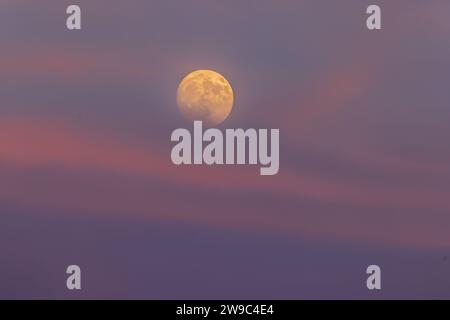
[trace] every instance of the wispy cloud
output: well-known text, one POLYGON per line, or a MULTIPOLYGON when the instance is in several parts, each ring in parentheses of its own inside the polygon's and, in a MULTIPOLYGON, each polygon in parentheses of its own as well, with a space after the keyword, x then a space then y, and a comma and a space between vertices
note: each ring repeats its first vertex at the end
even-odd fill
MULTIPOLYGON (((157 149, 153 147, 130 144, 124 139, 60 120, 14 119, 2 119, 0 126, 0 159, 3 169, 3 181, 16 180, 4 184, 1 193, 2 200, 20 205, 54 207, 70 211, 77 210, 102 214, 117 214, 132 213, 160 219, 171 219, 222 227, 259 229, 274 232, 284 232, 322 237, 353 237, 383 242, 387 239, 394 242, 416 243, 416 234, 423 226, 420 221, 409 223, 402 232, 403 236, 396 234, 383 239, 374 228, 376 221, 362 222, 358 216, 368 217, 366 213, 353 212, 350 216, 341 220, 329 213, 325 215, 332 219, 324 223, 323 218, 305 215, 304 209, 314 213, 314 208, 302 208, 302 201, 317 201, 334 205, 338 208, 352 207, 366 212, 371 206, 381 211, 404 210, 449 211, 448 191, 413 187, 383 187, 357 184, 349 180, 342 180, 309 174, 292 168, 283 169, 279 176, 269 179, 259 176, 257 168, 233 167, 208 168, 203 166, 177 167, 170 163, 169 150, 157 149), (119 182, 108 182, 109 186, 93 178, 89 187, 84 186, 90 179, 80 185, 65 185, 69 181, 53 183, 47 179, 44 188, 35 180, 23 176, 20 172, 50 172, 62 170, 87 177, 93 172, 102 175, 109 173, 123 177, 132 182, 133 188, 122 187, 119 182), (291 204, 283 213, 265 212, 268 207, 241 203, 239 199, 246 194, 253 194, 291 204), (225 210, 214 209, 218 214, 211 215, 211 207, 199 201, 198 195, 192 194, 193 189, 202 194, 206 191, 230 197, 235 203, 224 207, 225 210), (170 189, 185 191, 189 190, 194 202, 180 198, 174 202, 170 189), (163 193, 154 190, 148 193, 144 191, 156 182, 161 180, 163 193), (238 213, 245 208, 246 215, 238 213), (90 193, 89 188, 99 191, 90 193), (315 225, 311 230, 307 225, 315 225), (294 208, 299 205, 298 213, 294 208), (148 197, 154 199, 149 203, 148 197)), ((443 245, 446 240, 432 235, 434 227, 429 228, 429 244, 443 245)), ((384 161, 383 166, 391 166, 392 162, 384 161)), ((380 215, 381 221, 386 221, 386 215, 380 215)), ((394 168, 402 164, 393 161, 394 168)))

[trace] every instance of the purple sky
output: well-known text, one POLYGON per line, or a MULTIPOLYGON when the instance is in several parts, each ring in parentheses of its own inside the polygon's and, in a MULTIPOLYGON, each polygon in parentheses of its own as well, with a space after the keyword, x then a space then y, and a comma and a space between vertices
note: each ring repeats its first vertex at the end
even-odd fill
POLYGON ((183 0, 77 1, 83 12, 83 30, 69 33, 65 27, 65 9, 72 1, 2 0, 0 10, 0 298, 450 298, 450 41, 450 2, 434 0, 360 1, 183 0), (223 74, 232 84, 236 97, 232 114, 219 128, 280 128, 280 174, 260 177, 258 166, 175 167, 170 161, 170 133, 178 127, 192 128, 175 106, 177 84, 188 72, 198 69, 213 69, 223 74), (65 266, 78 263, 83 269, 83 291, 74 293, 65 289, 65 266), (370 33, 365 27, 365 8, 373 2, 382 5, 383 30, 370 33), (382 266, 383 291, 374 293, 365 288, 365 268, 372 263, 382 266))

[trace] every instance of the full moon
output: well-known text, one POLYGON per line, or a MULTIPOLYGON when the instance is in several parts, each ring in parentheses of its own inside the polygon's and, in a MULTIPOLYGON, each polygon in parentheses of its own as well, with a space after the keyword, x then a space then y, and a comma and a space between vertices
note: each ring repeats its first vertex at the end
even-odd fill
POLYGON ((196 120, 201 120, 206 124, 211 126, 216 125, 224 121, 228 116, 232 110, 234 99, 234 94, 230 83, 220 74, 214 71, 208 70, 197 70, 187 75, 180 83, 177 92, 177 103, 180 110, 184 117, 191 121, 196 120))

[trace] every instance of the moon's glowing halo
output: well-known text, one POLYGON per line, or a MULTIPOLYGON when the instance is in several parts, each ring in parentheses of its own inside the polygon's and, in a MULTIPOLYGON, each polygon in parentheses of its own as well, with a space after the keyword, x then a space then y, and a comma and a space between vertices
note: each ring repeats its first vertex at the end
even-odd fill
POLYGON ((228 116, 233 108, 234 98, 233 90, 229 82, 220 74, 211 70, 197 70, 190 73, 183 79, 178 87, 177 94, 177 103, 180 110, 184 117, 191 121, 196 120, 201 120, 207 125, 213 126, 223 122, 228 116))

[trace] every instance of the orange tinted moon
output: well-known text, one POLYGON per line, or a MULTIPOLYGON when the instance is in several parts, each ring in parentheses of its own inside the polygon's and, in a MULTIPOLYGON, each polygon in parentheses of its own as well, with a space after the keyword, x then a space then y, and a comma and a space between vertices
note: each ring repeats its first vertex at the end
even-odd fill
POLYGON ((220 74, 211 70, 197 70, 187 75, 180 83, 177 92, 177 103, 180 110, 184 117, 191 121, 197 120, 201 120, 208 125, 216 125, 224 121, 229 115, 233 107, 234 97, 233 89, 228 81, 220 74))

